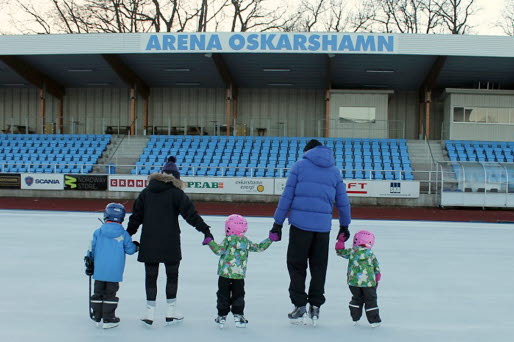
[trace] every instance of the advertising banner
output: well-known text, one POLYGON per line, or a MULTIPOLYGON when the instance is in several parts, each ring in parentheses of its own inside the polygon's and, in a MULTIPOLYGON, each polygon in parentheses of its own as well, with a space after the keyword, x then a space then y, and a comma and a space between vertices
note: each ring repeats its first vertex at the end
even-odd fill
POLYGON ((227 178, 205 177, 184 177, 180 178, 186 183, 185 193, 202 193, 237 194, 265 194, 269 195, 274 194, 274 180, 269 178, 227 178))
POLYGON ((66 174, 64 176, 65 186, 65 190, 84 190, 99 191, 103 191, 107 190, 108 186, 108 175, 74 175, 66 174))
POLYGON ((64 178, 63 174, 55 174, 33 173, 25 173, 21 175, 21 189, 32 190, 64 190, 64 178))
MULTIPOLYGON (((419 196, 420 183, 417 181, 398 181, 358 180, 347 180, 345 182, 348 196, 357 197, 378 197, 401 198, 418 198, 419 196)), ((275 179, 275 195, 281 195, 284 189, 286 182, 286 178, 279 179, 275 179)))
POLYGON ((20 189, 21 185, 21 176, 20 174, 0 173, 0 189, 20 189))
POLYGON ((109 181, 108 190, 111 191, 139 192, 145 188, 148 184, 148 176, 114 175, 109 177, 109 181))

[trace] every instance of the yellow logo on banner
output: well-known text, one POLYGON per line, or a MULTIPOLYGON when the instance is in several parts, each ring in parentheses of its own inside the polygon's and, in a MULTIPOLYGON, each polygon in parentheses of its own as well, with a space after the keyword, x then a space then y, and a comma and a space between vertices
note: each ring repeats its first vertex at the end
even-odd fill
POLYGON ((263 192, 264 190, 264 186, 262 185, 258 185, 257 188, 258 193, 259 192, 263 192))
POLYGON ((75 177, 67 176, 65 176, 65 185, 71 187, 69 188, 73 189, 77 188, 77 183, 76 185, 77 179, 75 177))

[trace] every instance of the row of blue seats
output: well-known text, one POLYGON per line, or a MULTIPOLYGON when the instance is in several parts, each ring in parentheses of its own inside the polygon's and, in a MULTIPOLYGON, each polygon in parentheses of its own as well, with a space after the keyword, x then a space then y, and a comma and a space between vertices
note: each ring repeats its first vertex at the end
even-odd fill
POLYGON ((6 140, 23 141, 60 141, 67 140, 65 141, 74 140, 79 140, 83 141, 88 140, 101 140, 110 141, 112 135, 101 135, 91 134, 87 135, 83 134, 0 134, 0 141, 6 140))
POLYGON ((79 164, 71 165, 16 165, 0 164, 0 168, 1 172, 8 173, 22 173, 26 172, 43 173, 90 173, 93 169, 92 165, 79 164))
POLYGON ((339 141, 374 142, 388 142, 407 143, 406 139, 371 138, 345 138, 331 137, 327 138, 323 137, 282 137, 260 136, 196 136, 178 135, 174 136, 150 135, 150 141, 176 141, 180 140, 201 141, 205 140, 209 141, 220 140, 232 140, 239 141, 243 140, 284 141, 298 141, 307 142, 312 139, 316 139, 322 143, 339 141))
POLYGON ((514 141, 510 142, 487 141, 462 140, 446 140, 445 143, 446 147, 451 146, 449 147, 462 148, 468 147, 479 148, 509 148, 514 149, 514 141))

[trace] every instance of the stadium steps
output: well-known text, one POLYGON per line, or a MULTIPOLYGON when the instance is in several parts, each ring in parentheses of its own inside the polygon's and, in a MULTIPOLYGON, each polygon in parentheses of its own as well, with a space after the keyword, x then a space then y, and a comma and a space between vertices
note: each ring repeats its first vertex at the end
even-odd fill
POLYGON ((148 143, 149 137, 143 136, 132 137, 126 136, 120 143, 118 148, 114 152, 108 161, 108 163, 113 163, 117 165, 116 174, 129 174, 134 167, 135 163, 139 160, 139 156, 143 153, 144 148, 146 147, 148 143))
POLYGON ((94 173, 105 174, 106 172, 105 165, 109 163, 109 161, 116 150, 121 143, 124 137, 117 136, 113 135, 111 138, 111 142, 110 143, 99 159, 98 158, 97 164, 94 165, 92 173, 94 173))
MULTIPOLYGON (((408 148, 411 162, 413 170, 415 171, 414 176, 415 180, 425 181, 429 179, 428 172, 421 172, 424 171, 429 171, 434 169, 432 162, 432 158, 424 140, 409 140, 407 143, 408 148)), ((435 146, 431 144, 430 147, 434 149, 435 146)), ((436 159, 435 154, 433 159, 436 159)))

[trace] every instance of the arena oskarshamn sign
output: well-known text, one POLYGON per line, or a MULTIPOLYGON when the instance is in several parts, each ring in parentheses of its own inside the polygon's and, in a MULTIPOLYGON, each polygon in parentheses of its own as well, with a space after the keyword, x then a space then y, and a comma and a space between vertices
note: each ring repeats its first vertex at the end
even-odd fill
POLYGON ((145 52, 161 52, 165 53, 188 52, 269 52, 330 53, 393 53, 397 51, 395 36, 390 34, 351 34, 329 33, 177 33, 173 34, 154 34, 150 35, 144 48, 145 52))

